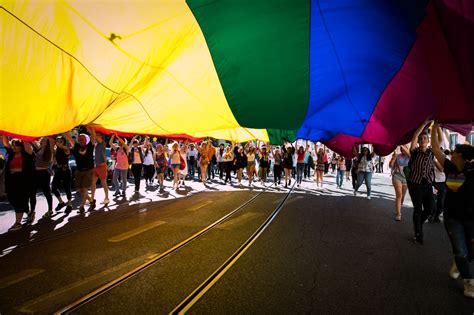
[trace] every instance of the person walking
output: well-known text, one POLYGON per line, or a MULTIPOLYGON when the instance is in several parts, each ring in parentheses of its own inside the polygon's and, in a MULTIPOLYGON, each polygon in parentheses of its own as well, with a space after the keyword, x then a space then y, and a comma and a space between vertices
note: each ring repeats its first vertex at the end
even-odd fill
MULTIPOLYGON (((357 182, 356 187, 354 190, 354 196, 356 196, 357 192, 364 181, 367 189, 367 199, 370 200, 371 198, 371 185, 372 175, 374 171, 373 158, 373 152, 371 153, 368 147, 363 147, 360 154, 358 156, 358 165, 357 182)), ((355 155, 358 152, 354 151, 355 155)))
POLYGON ((264 185, 267 179, 268 171, 268 169, 270 165, 269 158, 269 154, 267 150, 267 148, 265 144, 263 144, 259 155, 259 169, 261 184, 264 185))
POLYGON ((71 170, 69 165, 70 149, 66 142, 66 138, 63 136, 58 136, 56 139, 56 143, 54 157, 54 174, 52 182, 52 192, 58 200, 58 204, 55 209, 55 211, 59 211, 64 207, 66 207, 65 212, 70 213, 72 209, 71 179, 71 170), (64 202, 61 196, 59 189, 61 186, 64 190, 67 198, 67 203, 64 202))
POLYGON ((339 156, 337 159, 337 166, 336 183, 338 188, 341 189, 344 182, 344 179, 346 170, 346 166, 345 159, 343 156, 339 156))
POLYGON ((304 165, 305 155, 306 153, 303 146, 300 146, 296 154, 296 160, 297 164, 296 169, 297 174, 296 178, 297 182, 297 188, 298 186, 299 188, 303 178, 304 169, 305 163, 304 165))
POLYGON ((101 204, 108 205, 109 201, 108 195, 109 197, 109 190, 107 180, 108 168, 107 164, 106 147, 106 143, 103 134, 95 131, 92 127, 91 129, 92 137, 96 142, 91 144, 94 145, 94 158, 95 166, 93 174, 91 190, 91 199, 92 197, 91 208, 96 206, 95 194, 97 181, 99 178, 100 183, 104 190, 104 199, 101 204))
POLYGON ((164 191, 164 179, 167 168, 167 162, 168 158, 162 144, 157 144, 156 148, 155 159, 155 165, 158 182, 160 187, 160 191, 164 191))
POLYGON ((5 188, 8 200, 14 209, 15 213, 15 222, 9 229, 9 231, 15 231, 20 229, 23 227, 21 222, 25 213, 26 215, 29 209, 28 202, 30 194, 34 165, 34 155, 31 143, 15 139, 10 140, 5 136, 3 136, 3 144, 7 151, 8 157, 6 162, 5 177, 5 188))
POLYGON ((407 167, 410 159, 410 155, 409 151, 407 147, 403 145, 399 147, 398 151, 393 152, 392 157, 389 163, 389 167, 391 168, 392 184, 394 188, 396 197, 395 200, 395 221, 401 221, 402 213, 401 211, 405 196, 408 189, 407 182, 404 171, 404 168, 407 167))
POLYGON ((75 175, 76 185, 81 197, 81 201, 79 211, 81 214, 85 212, 85 205, 88 200, 90 204, 89 210, 93 210, 95 206, 91 197, 89 196, 88 191, 91 188, 94 168, 94 145, 95 139, 91 139, 87 134, 81 133, 78 137, 78 142, 75 141, 69 133, 64 134, 72 147, 72 152, 75 158, 77 167, 75 175))
POLYGON ((155 174, 155 153, 151 144, 147 136, 144 143, 143 160, 143 164, 146 186, 147 187, 148 187, 152 185, 155 174))
POLYGON ((410 162, 408 166, 410 171, 407 180, 408 190, 414 207, 413 216, 413 222, 415 234, 414 243, 422 246, 424 242, 423 225, 425 221, 429 216, 432 210, 433 202, 433 195, 432 184, 434 180, 434 156, 432 148, 429 145, 430 140, 428 134, 423 131, 430 121, 426 121, 416 130, 410 145, 410 162))
POLYGON ((225 170, 225 175, 224 184, 226 185, 228 180, 231 185, 232 183, 231 176, 231 172, 233 168, 234 154, 234 148, 235 146, 233 142, 232 143, 231 147, 229 144, 225 149, 225 153, 223 155, 223 159, 225 170))
POLYGON ((317 152, 316 159, 316 170, 315 168, 316 177, 315 175, 317 187, 323 187, 323 178, 325 171, 325 164, 324 160, 325 152, 324 148, 319 148, 317 152))
POLYGON ((470 265, 474 257, 474 248, 473 250, 474 239, 474 147, 466 144, 457 144, 452 154, 451 160, 446 159, 440 148, 438 137, 440 130, 436 122, 432 127, 432 150, 438 161, 442 166, 446 177, 446 194, 444 206, 444 224, 452 246, 454 262, 449 273, 451 277, 455 279, 460 276, 463 280, 464 292, 464 296, 470 298, 474 298, 474 280, 470 265))
POLYGON ((32 222, 34 219, 37 201, 36 196, 38 188, 40 188, 47 201, 48 209, 43 218, 49 218, 52 214, 52 198, 50 182, 51 182, 51 177, 50 168, 52 164, 54 148, 53 147, 53 139, 46 137, 42 137, 40 141, 33 141, 32 143, 35 153, 35 157, 33 175, 33 184, 30 196, 30 206, 31 206, 28 220, 32 222))
POLYGON ((140 137, 136 135, 131 139, 132 146, 129 152, 129 162, 131 165, 131 169, 134 179, 135 189, 135 193, 139 193, 140 187, 141 178, 143 167, 143 162, 144 158, 143 153, 143 147, 140 143, 140 137))
POLYGON ((280 148, 278 147, 277 146, 273 152, 274 164, 273 168, 274 180, 274 182, 275 186, 281 184, 282 161, 282 156, 280 152, 280 148))
POLYGON ((114 170, 112 178, 113 185, 115 190, 114 196, 117 197, 122 195, 122 197, 126 197, 127 180, 128 176, 129 166, 129 161, 128 156, 129 148, 125 139, 115 135, 112 135, 109 141, 110 147, 114 149, 116 153, 115 156, 115 163, 114 170), (118 144, 113 142, 115 137, 117 138, 118 144), (120 194, 120 188, 122 188, 122 194, 120 194))

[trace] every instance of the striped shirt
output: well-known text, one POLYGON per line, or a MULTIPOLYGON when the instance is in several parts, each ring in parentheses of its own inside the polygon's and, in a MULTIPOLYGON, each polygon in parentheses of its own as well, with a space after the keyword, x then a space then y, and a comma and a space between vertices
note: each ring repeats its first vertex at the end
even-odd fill
POLYGON ((428 183, 432 183, 434 180, 434 155, 431 147, 427 148, 425 152, 424 152, 418 147, 411 151, 411 156, 410 165, 411 169, 409 181, 417 184, 428 183))

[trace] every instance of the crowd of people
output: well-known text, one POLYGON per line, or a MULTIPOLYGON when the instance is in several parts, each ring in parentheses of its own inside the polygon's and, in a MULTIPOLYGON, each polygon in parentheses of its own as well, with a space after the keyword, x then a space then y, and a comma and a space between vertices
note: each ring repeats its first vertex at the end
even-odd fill
POLYGON ((205 183, 216 178, 224 185, 230 184, 243 185, 243 178, 247 180, 249 188, 257 181, 287 188, 294 182, 298 188, 304 179, 308 179, 314 176, 318 187, 323 187, 323 176, 331 171, 336 173, 337 188, 342 188, 345 177, 348 181, 352 169, 353 187, 356 191, 364 179, 368 190, 368 198, 370 199, 371 172, 375 170, 371 161, 373 154, 366 154, 368 148, 364 147, 360 155, 355 151, 355 159, 345 158, 330 151, 322 145, 318 146, 311 143, 296 148, 294 144, 286 142, 278 146, 252 141, 245 143, 237 143, 207 139, 197 143, 172 141, 137 135, 130 139, 115 135, 105 135, 92 128, 88 128, 76 137, 70 132, 53 137, 43 137, 35 141, 24 141, 3 136, 3 144, 7 151, 5 163, 5 182, 7 197, 17 214, 17 218, 10 231, 22 228, 22 220, 25 213, 27 223, 33 222, 35 218, 36 197, 39 190, 45 197, 49 208, 44 216, 48 218, 56 211, 63 209, 69 214, 72 210, 72 190, 76 189, 80 196, 79 212, 84 213, 88 203, 88 212, 96 208, 97 202, 95 196, 98 182, 104 191, 104 198, 100 204, 109 205, 109 188, 115 197, 125 197, 129 179, 133 179, 135 192, 139 192, 143 178, 147 187, 156 185, 161 193, 166 189, 166 179, 171 181, 170 189, 177 189, 185 184, 185 180, 197 180, 205 183), (75 162, 75 170, 71 169, 70 162, 72 158, 75 162), (53 208, 53 195, 57 200, 57 205, 53 208), (112 175, 110 188, 108 181, 110 171, 112 175), (111 159, 112 171, 108 165, 111 159), (105 153, 109 150, 110 156, 105 153))
MULTIPOLYGON (((368 146, 354 146, 352 157, 344 157, 328 150, 325 146, 311 143, 298 147, 288 142, 275 146, 259 142, 236 143, 205 139, 198 143, 152 139, 146 136, 135 136, 129 140, 118 135, 107 136, 87 127, 87 132, 80 133, 76 138, 69 133, 55 137, 44 137, 36 141, 23 141, 3 136, 3 143, 7 151, 5 163, 5 188, 8 200, 16 212, 16 219, 10 231, 21 230, 24 214, 28 225, 34 221, 37 193, 40 189, 47 201, 48 210, 44 216, 48 219, 53 213, 53 195, 57 198, 56 212, 64 208, 66 213, 73 211, 72 196, 73 185, 80 195, 79 213, 93 210, 97 205, 95 195, 99 181, 104 191, 103 205, 109 204, 108 163, 107 149, 113 162, 112 185, 113 197, 125 197, 129 178, 133 178, 135 192, 139 193, 143 177, 147 187, 157 185, 160 192, 164 192, 166 178, 171 182, 170 189, 177 189, 189 180, 197 180, 203 183, 216 179, 223 185, 232 184, 242 186, 244 177, 250 187, 257 181, 287 188, 291 187, 293 180, 298 188, 304 179, 313 177, 317 188, 324 187, 323 176, 330 171, 336 174, 336 187, 342 188, 345 180, 351 181, 354 195, 358 194, 363 183, 366 187, 367 199, 371 200, 371 185, 373 172, 381 171, 383 160, 372 152, 368 146), (72 177, 70 165, 71 155, 76 163, 75 173, 72 177)), ((399 146, 392 155, 389 163, 395 195, 394 220, 401 221, 404 198, 408 190, 413 204, 414 242, 421 246, 424 242, 423 225, 425 221, 440 222, 441 215, 453 248, 454 260, 450 273, 454 279, 460 276, 464 279, 465 295, 474 299, 474 283, 469 265, 474 255, 474 195, 474 148, 469 145, 457 145, 453 152, 440 148, 441 133, 436 123, 431 128, 431 147, 427 126, 433 122, 427 122, 416 131, 410 144, 399 146)))

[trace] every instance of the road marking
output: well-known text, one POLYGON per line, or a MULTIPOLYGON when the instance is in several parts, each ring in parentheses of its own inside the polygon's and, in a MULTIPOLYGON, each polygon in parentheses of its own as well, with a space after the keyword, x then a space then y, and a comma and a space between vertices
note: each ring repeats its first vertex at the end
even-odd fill
POLYGON ((117 277, 116 273, 126 272, 132 267, 141 264, 155 253, 148 253, 144 255, 108 269, 104 271, 68 285, 45 294, 27 302, 14 310, 23 313, 51 313, 51 307, 60 304, 67 304, 73 297, 82 295, 94 288, 101 285, 105 282, 117 277))
POLYGON ((228 230, 237 225, 245 223, 251 220, 252 218, 263 215, 263 213, 259 213, 249 212, 241 215, 235 218, 225 222, 223 224, 216 226, 218 227, 215 228, 228 230))
POLYGON ((39 274, 44 272, 46 270, 40 269, 27 269, 17 273, 0 279, 0 289, 3 289, 29 278, 33 277, 39 274))
POLYGON ((120 234, 109 239, 107 240, 110 242, 120 242, 147 231, 165 223, 167 223, 163 221, 157 221, 150 223, 122 234, 120 234))
POLYGON ((209 200, 205 202, 204 203, 194 207, 188 209, 188 211, 195 211, 204 207, 214 202, 211 200, 209 200))

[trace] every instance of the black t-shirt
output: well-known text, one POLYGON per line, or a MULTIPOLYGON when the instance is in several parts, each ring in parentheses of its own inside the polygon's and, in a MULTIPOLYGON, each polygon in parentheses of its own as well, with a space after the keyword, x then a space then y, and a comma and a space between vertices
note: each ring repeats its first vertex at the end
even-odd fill
POLYGON ((69 154, 66 154, 64 150, 59 148, 57 148, 56 153, 56 161, 58 166, 69 166, 69 154))
POLYGON ((446 175, 446 181, 447 191, 445 199, 444 214, 446 218, 452 218, 458 220, 474 220, 474 164, 466 162, 463 170, 459 171, 455 165, 450 160, 446 159, 444 163, 444 171, 446 175))
POLYGON ((73 150, 73 154, 76 160, 77 170, 82 171, 84 171, 89 170, 94 168, 94 147, 89 141, 89 145, 88 143, 83 149, 77 142, 74 146, 73 150))

